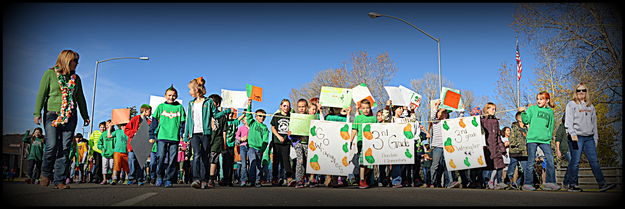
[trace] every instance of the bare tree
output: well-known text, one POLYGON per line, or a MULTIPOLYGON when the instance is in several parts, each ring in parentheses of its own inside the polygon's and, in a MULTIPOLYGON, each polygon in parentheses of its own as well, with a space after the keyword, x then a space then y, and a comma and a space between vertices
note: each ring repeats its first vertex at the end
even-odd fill
MULTIPOLYGON (((599 3, 569 3, 565 4, 522 4, 518 7, 514 17, 513 28, 525 35, 529 43, 536 49, 541 65, 536 71, 539 79, 533 83, 537 88, 554 92, 559 108, 563 108, 562 104, 573 97, 573 86, 580 82, 584 82, 589 89, 589 95, 597 111, 598 130, 600 138, 598 149, 599 157, 602 164, 614 165, 616 156, 614 148, 619 147, 617 142, 622 139, 622 131, 618 126, 622 125, 622 42, 622 18, 619 6, 599 3)), ((619 155, 623 150, 615 150, 619 155)))
MULTIPOLYGON (((500 123, 506 122, 507 123, 514 121, 514 116, 516 113, 515 109, 517 108, 517 101, 519 101, 517 94, 517 80, 516 67, 511 68, 503 62, 502 65, 498 70, 499 74, 498 79, 496 83, 497 88, 495 90, 495 97, 493 102, 497 105, 497 110, 496 117, 502 121, 500 123), (511 110, 513 111, 506 111, 511 110)), ((533 98, 531 95, 533 91, 521 83, 519 86, 520 94, 521 95, 519 104, 522 106, 526 106, 534 102, 528 98, 533 98)))
MULTIPOLYGON (((423 78, 419 79, 414 79, 410 81, 412 89, 423 97, 421 100, 420 108, 416 111, 416 115, 419 120, 424 121, 430 121, 430 101, 434 100, 439 99, 440 95, 440 91, 438 83, 438 74, 428 73, 423 74, 423 78)), ((443 86, 453 88, 453 84, 450 80, 443 79, 443 86)))
MULTIPOLYGON (((315 97, 319 97, 320 91, 322 86, 327 86, 343 88, 352 88, 362 83, 366 84, 375 100, 378 108, 383 108, 386 100, 388 100, 388 96, 384 90, 383 86, 388 84, 395 75, 397 68, 386 52, 379 55, 374 59, 369 56, 367 52, 361 51, 352 54, 351 71, 345 63, 338 68, 325 70, 316 74, 311 82, 304 85, 298 89, 291 89, 290 98, 295 101, 300 98, 304 98, 309 99, 315 97)), ((352 104, 352 108, 356 108, 352 104)))

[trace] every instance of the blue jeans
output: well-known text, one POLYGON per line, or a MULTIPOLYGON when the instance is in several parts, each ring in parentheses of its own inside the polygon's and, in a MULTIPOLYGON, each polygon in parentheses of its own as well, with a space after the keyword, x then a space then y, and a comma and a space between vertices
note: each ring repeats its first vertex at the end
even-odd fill
POLYGON ((150 160, 151 158, 150 165, 150 174, 149 174, 151 179, 155 179, 157 178, 156 174, 158 162, 158 156, 156 152, 150 152, 150 160))
POLYGON ((176 174, 177 166, 176 167, 177 158, 178 142, 164 142, 163 140, 159 140, 157 146, 158 157, 157 172, 157 177, 166 181, 175 181, 177 176, 176 174), (164 165, 167 164, 167 166, 164 165))
POLYGON ((402 166, 403 165, 392 165, 391 172, 392 184, 394 185, 401 184, 402 182, 402 178, 400 174, 402 166))
POLYGON ((422 167, 422 169, 424 176, 424 182, 426 185, 430 185, 431 184, 430 175, 430 168, 428 167, 422 167))
POLYGON ((49 178, 56 185, 65 183, 65 179, 68 177, 71 160, 69 158, 69 154, 73 137, 77 122, 77 110, 73 108, 72 112, 75 113, 69 118, 68 123, 54 127, 52 125, 52 121, 56 119, 58 116, 56 112, 44 112, 43 118, 43 122, 46 136, 45 145, 43 156, 42 169, 42 176, 49 178))
POLYGON ((446 186, 449 184, 449 174, 447 171, 445 162, 443 154, 443 147, 434 147, 432 150, 432 164, 430 168, 432 183, 436 186, 441 185, 440 178, 441 180, 442 175, 446 176, 444 181, 445 181, 443 185, 446 186))
POLYGON ((577 185, 578 178, 579 172, 579 163, 581 156, 582 152, 586 155, 593 173, 595 177, 597 183, 601 186, 606 184, 604 177, 601 170, 600 165, 598 160, 595 142, 593 136, 578 136, 578 141, 574 142, 571 140, 568 141, 569 146, 569 150, 571 153, 571 159, 566 172, 566 177, 564 181, 564 185, 577 185))
POLYGON ((242 183, 247 183, 249 175, 248 172, 247 164, 248 164, 246 157, 248 156, 248 149, 249 149, 247 145, 244 145, 240 146, 240 153, 241 165, 239 169, 240 173, 241 184, 242 183))
POLYGON ((129 180, 133 180, 136 179, 136 180, 141 182, 145 181, 145 178, 142 166, 139 163, 135 156, 134 152, 128 152, 128 163, 130 172, 129 179, 129 180))
POLYGON ((201 133, 197 134, 193 134, 191 140, 191 147, 193 150, 193 160, 191 161, 193 177, 193 181, 208 181, 209 173, 207 172, 210 167, 210 165, 208 157, 210 149, 210 135, 205 135, 201 133))
POLYGON ((519 163, 521 167, 519 171, 520 171, 517 179, 515 183, 515 185, 522 185, 522 181, 521 180, 523 176, 520 174, 526 172, 528 168, 528 162, 527 157, 511 157, 510 159, 510 163, 508 167, 507 176, 510 181, 512 181, 517 163, 519 163))
POLYGON ((259 183, 260 179, 259 173, 261 168, 261 161, 262 159, 259 150, 250 147, 247 152, 248 157, 250 162, 250 167, 249 180, 250 182, 254 182, 257 184, 259 183))
POLYGON ((524 174, 524 185, 533 185, 533 176, 536 152, 539 146, 543 152, 545 156, 546 168, 546 183, 551 183, 556 184, 555 173, 555 169, 552 150, 551 149, 550 144, 538 143, 527 143, 528 155, 528 164, 526 172, 524 174))

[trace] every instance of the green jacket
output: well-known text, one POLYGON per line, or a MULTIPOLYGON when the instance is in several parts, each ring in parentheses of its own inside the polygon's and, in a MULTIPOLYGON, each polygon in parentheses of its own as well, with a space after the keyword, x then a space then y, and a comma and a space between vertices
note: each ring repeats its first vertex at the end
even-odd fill
POLYGON ((98 141, 98 146, 97 144, 98 149, 102 151, 102 156, 105 158, 113 158, 114 152, 114 139, 112 136, 111 138, 107 137, 107 135, 103 133, 100 137, 98 141))
POLYGON ((23 142, 25 143, 29 143, 30 144, 29 153, 27 157, 27 161, 28 160, 42 161, 42 157, 45 146, 43 139, 44 138, 37 138, 36 137, 34 141, 31 141, 31 137, 29 135, 29 130, 27 130, 23 138, 23 142))
POLYGON ((551 143, 554 129, 554 114, 553 110, 547 106, 541 108, 537 106, 539 105, 535 105, 530 107, 521 114, 523 123, 528 124, 529 126, 526 139, 528 143, 538 143, 549 144, 551 143))
MULTIPOLYGON (((62 96, 57 76, 55 71, 51 69, 45 71, 40 82, 38 93, 36 99, 34 115, 36 117, 41 117, 41 112, 42 108, 43 108, 48 111, 60 112, 62 100, 62 96), (46 107, 44 108, 44 104, 46 107)), ((83 120, 89 119, 87 109, 87 107, 84 96, 80 77, 76 75, 74 94, 73 95, 74 99, 74 103, 78 105, 83 120)), ((66 75, 67 80, 70 80, 70 75, 66 75)), ((73 107, 74 111, 72 112, 75 114, 76 107, 73 107)))
MULTIPOLYGON (((248 138, 248 146, 256 149, 262 152, 264 151, 268 143, 269 135, 269 131, 267 127, 264 123, 260 123, 256 121, 253 117, 251 113, 246 113, 246 119, 249 127, 248 138)), ((247 112, 251 112, 252 108, 250 103, 247 112)))
MULTIPOLYGON (((211 118, 217 119, 227 115, 231 112, 230 108, 223 111, 218 111, 217 107, 214 104, 213 100, 209 98, 205 98, 205 99, 202 105, 202 119, 203 135, 211 135, 212 131, 211 124, 211 118)), ((189 102, 187 113, 187 118, 183 137, 185 141, 189 141, 193 133, 194 122, 193 113, 193 103, 197 98, 189 102)))
POLYGON ((510 157, 526 157, 528 156, 526 143, 526 139, 527 129, 525 128, 519 127, 521 126, 517 122, 513 122, 511 128, 511 133, 509 137, 509 153, 510 157))

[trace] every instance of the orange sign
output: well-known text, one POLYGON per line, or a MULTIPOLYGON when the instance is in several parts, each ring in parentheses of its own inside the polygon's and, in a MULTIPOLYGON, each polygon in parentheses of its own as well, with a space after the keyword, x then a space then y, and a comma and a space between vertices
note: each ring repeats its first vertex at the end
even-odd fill
POLYGON ((443 104, 456 109, 460 108, 457 106, 459 106, 461 95, 455 92, 448 90, 444 99, 443 104))
POLYGON ((130 109, 124 108, 120 109, 114 109, 112 110, 112 114, 111 123, 114 125, 128 123, 130 119, 130 109))
POLYGON ((246 87, 247 91, 248 97, 255 101, 262 102, 262 88, 248 84, 247 85, 246 87))

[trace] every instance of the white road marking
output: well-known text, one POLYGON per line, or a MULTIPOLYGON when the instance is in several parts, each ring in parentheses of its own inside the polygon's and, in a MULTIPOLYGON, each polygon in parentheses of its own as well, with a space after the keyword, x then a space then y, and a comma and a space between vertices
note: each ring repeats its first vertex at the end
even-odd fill
POLYGON ((111 205, 112 206, 131 206, 153 196, 157 194, 152 192, 153 193, 148 193, 140 195, 136 197, 111 205))

